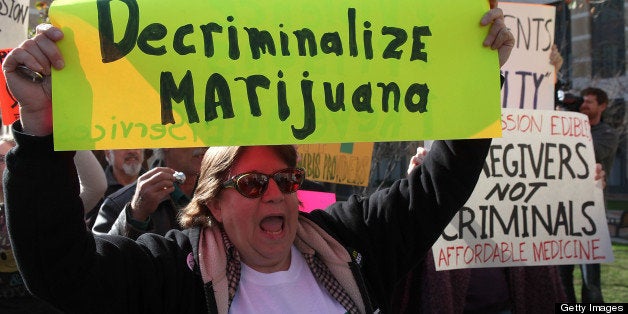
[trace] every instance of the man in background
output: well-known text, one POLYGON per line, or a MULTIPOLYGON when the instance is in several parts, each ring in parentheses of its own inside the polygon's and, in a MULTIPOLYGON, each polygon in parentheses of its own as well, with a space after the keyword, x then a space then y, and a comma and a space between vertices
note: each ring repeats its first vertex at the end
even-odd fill
MULTIPOLYGON (((581 91, 582 103, 579 108, 579 112, 587 115, 589 120, 596 162, 601 164, 604 171, 610 175, 619 140, 619 136, 613 127, 601 120, 602 116, 608 105, 609 99, 606 92, 598 88, 588 87, 581 91)), ((581 302, 586 303, 604 303, 601 289, 600 264, 585 264, 580 266, 582 274, 582 281, 581 302)), ((576 302, 575 293, 573 283, 573 273, 574 265, 560 265, 560 271, 561 279, 567 295, 568 301, 572 303, 576 302)))
POLYGON ((92 231, 97 234, 116 234, 135 239, 142 234, 148 232, 164 235, 170 229, 180 229, 177 219, 179 209, 187 205, 193 194, 200 169, 201 162, 206 148, 167 148, 155 150, 151 169, 143 174, 132 184, 126 186, 106 197, 99 211, 92 231), (175 171, 184 173, 186 179, 182 182, 176 182, 174 175, 175 171))
POLYGON ((107 164, 104 170, 107 183, 107 188, 103 197, 92 210, 86 213, 86 221, 88 228, 92 228, 99 210, 101 207, 105 198, 125 186, 134 183, 138 178, 142 174, 146 171, 143 167, 144 157, 144 149, 119 149, 117 150, 108 150, 104 151, 107 164))
POLYGON ((105 153, 105 157, 108 165, 105 169, 105 173, 107 178, 108 187, 105 193, 105 197, 125 186, 134 183, 141 174, 145 172, 142 166, 144 159, 144 149, 120 149, 118 150, 107 150, 105 153))

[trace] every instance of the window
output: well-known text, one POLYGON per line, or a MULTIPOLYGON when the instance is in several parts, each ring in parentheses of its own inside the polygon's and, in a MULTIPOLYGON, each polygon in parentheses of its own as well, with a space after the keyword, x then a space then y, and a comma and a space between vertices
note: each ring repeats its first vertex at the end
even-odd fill
POLYGON ((625 75, 625 59, 624 10, 624 0, 590 0, 591 28, 591 43, 592 77, 608 78, 625 75))

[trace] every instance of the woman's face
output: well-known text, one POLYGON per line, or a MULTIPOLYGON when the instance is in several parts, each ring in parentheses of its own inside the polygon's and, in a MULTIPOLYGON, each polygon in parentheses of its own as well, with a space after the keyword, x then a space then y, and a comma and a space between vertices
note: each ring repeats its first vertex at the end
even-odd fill
MULTIPOLYGON (((243 196, 234 188, 226 188, 221 191, 217 200, 208 205, 215 218, 223 224, 225 231, 237 249, 243 262, 250 267, 260 272, 267 273, 289 269, 290 264, 290 248, 296 236, 298 215, 298 201, 296 193, 284 194, 280 191, 275 181, 270 179, 268 188, 260 198, 248 198, 243 196)), ((231 176, 254 171, 269 175, 288 167, 269 147, 248 147, 240 156, 231 171, 231 176)))

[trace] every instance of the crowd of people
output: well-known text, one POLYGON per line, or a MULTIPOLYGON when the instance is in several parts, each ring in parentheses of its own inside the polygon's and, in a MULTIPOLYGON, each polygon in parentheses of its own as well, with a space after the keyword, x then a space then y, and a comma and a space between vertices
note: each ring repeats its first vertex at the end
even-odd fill
MULTIPOLYGON (((11 126, 12 137, 0 138, 0 170, 5 172, 0 202, 0 312, 5 313, 461 313, 541 313, 550 309, 555 302, 574 302, 572 267, 517 267, 435 271, 430 247, 473 191, 490 145, 491 139, 435 141, 428 152, 420 147, 408 167, 408 176, 369 196, 356 196, 309 213, 300 212, 296 191, 308 183, 304 170, 297 166, 298 153, 294 145, 104 150, 105 162, 100 162, 92 151, 54 152, 52 144, 50 77, 51 67, 62 70, 64 62, 56 43, 64 37, 62 31, 50 25, 40 25, 35 36, 13 50, 3 63, 7 84, 21 108, 21 119, 11 126), (18 65, 41 71, 44 82, 27 81, 15 71, 18 65)), ((597 180, 610 170, 618 138, 600 119, 609 99, 600 89, 591 88, 582 91, 584 102, 579 110, 590 118, 598 168, 597 180)), ((488 29, 483 45, 498 52, 500 66, 506 63, 515 41, 495 0, 489 0, 490 8, 479 23, 488 29)), ((603 303, 599 279, 599 265, 586 265, 582 301, 603 303)), ((552 62, 559 69, 563 62, 553 47, 552 62)))

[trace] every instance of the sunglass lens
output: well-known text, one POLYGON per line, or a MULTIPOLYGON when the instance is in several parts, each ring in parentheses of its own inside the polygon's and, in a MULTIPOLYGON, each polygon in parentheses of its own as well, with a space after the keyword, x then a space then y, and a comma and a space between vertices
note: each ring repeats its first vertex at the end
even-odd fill
POLYGON ((269 178, 263 174, 252 173, 243 176, 238 179, 237 183, 238 189, 243 195, 251 198, 255 198, 261 196, 265 191, 268 185, 269 178))
POLYGON ((304 173, 299 169, 287 169, 283 171, 278 173, 274 177, 280 189, 284 193, 293 193, 297 191, 301 185, 303 181, 304 177, 304 173))

